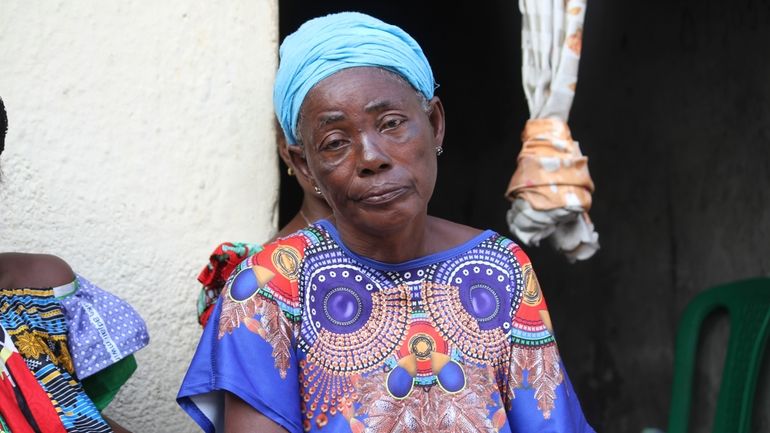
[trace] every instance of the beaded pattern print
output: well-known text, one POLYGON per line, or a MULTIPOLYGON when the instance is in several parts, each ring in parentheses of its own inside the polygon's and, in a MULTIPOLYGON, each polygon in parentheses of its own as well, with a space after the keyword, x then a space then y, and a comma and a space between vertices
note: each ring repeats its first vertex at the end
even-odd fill
POLYGON ((275 367, 285 378, 294 353, 297 363, 305 431, 316 430, 332 424, 347 423, 353 432, 428 431, 500 431, 508 421, 506 413, 520 388, 534 389, 540 420, 550 418, 563 375, 544 300, 528 257, 511 241, 490 231, 478 236, 473 245, 398 265, 388 265, 361 258, 344 248, 323 222, 280 240, 242 262, 232 273, 223 293, 218 339, 225 338, 242 325, 271 344, 275 367))

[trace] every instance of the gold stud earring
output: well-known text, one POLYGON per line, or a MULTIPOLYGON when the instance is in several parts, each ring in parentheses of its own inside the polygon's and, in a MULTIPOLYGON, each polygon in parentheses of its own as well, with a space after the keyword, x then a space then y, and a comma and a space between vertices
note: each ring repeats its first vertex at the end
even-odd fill
POLYGON ((291 168, 293 167, 289 167, 288 166, 287 171, 288 176, 294 176, 294 174, 295 174, 293 169, 291 168))

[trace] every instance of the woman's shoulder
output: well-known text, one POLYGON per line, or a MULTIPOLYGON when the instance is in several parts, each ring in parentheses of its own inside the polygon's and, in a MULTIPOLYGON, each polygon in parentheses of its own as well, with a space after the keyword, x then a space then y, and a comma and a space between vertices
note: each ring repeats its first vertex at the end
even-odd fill
POLYGON ((445 239, 450 242, 458 242, 462 243, 475 237, 484 232, 484 230, 438 217, 429 217, 429 227, 434 237, 439 237, 445 239))
POLYGON ((307 247, 313 242, 304 229, 290 235, 265 244, 258 251, 241 261, 229 276, 222 292, 224 301, 221 314, 229 314, 230 306, 241 305, 248 300, 265 298, 275 302, 287 317, 300 318, 300 300, 298 283, 307 247))
POLYGON ((9 252, 0 254, 0 288, 19 288, 23 287, 34 288, 44 288, 62 286, 70 283, 75 279, 75 275, 69 264, 59 257, 48 254, 38 254, 28 253, 9 252))
POLYGON ((304 248, 313 243, 313 239, 318 237, 327 235, 324 227, 318 221, 315 224, 292 231, 283 230, 275 234, 274 237, 261 244, 240 242, 238 243, 225 243, 221 244, 216 251, 220 251, 224 246, 225 249, 244 248, 238 252, 247 256, 251 256, 263 253, 266 250, 272 250, 283 247, 304 248))
POLYGON ((471 251, 473 247, 486 246, 494 248, 502 251, 510 257, 511 261, 516 262, 521 265, 530 263, 530 260, 526 253, 512 238, 490 229, 480 229, 473 227, 438 218, 434 218, 432 238, 437 239, 441 245, 440 250, 448 250, 458 245, 463 246, 468 246, 468 248, 460 248, 464 252, 471 251))
POLYGON ((269 268, 283 274, 292 274, 299 271, 299 267, 306 254, 306 249, 310 246, 315 243, 314 238, 322 235, 318 228, 312 226, 275 239, 263 245, 261 249, 250 256, 248 260, 243 262, 244 266, 249 266, 258 265, 269 268))
POLYGON ((511 239, 491 229, 481 229, 441 218, 431 217, 430 232, 430 238, 438 251, 448 250, 461 245, 467 245, 470 243, 480 243, 493 241, 511 248, 518 246, 511 239))

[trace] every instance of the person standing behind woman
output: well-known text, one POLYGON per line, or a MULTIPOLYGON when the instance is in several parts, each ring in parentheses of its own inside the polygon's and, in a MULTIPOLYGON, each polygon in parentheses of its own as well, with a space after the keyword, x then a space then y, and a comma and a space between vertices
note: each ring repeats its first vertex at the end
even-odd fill
MULTIPOLYGON (((65 261, 53 255, 12 252, 0 252, 0 432, 27 433, 95 433, 104 432, 129 433, 126 429, 101 413, 137 368, 133 353, 148 344, 149 340, 145 323, 132 307, 124 301, 101 289, 73 271, 65 261)), ((8 122, 4 104, 0 98, 0 156, 4 150, 8 122)))
POLYGON ((309 20, 283 41, 273 100, 295 167, 322 193, 334 212, 331 217, 269 244, 240 263, 230 275, 185 376, 176 401, 207 432, 444 432, 591 433, 560 357, 545 301, 528 256, 512 241, 490 230, 481 230, 428 215, 427 208, 437 177, 437 156, 443 152, 445 117, 429 64, 417 42, 400 28, 360 13, 346 12, 309 20))
MULTIPOLYGON (((199 274, 197 279, 202 285, 199 291, 197 306, 198 321, 201 326, 205 326, 224 285, 226 279, 232 271, 244 258, 261 250, 261 244, 248 242, 224 242, 217 246, 210 256, 209 262, 199 274)), ((296 178, 303 192, 303 196, 300 208, 290 221, 284 226, 277 233, 269 242, 277 238, 284 237, 310 224, 331 214, 331 210, 323 197, 314 190, 308 179, 303 176, 297 176, 296 178)), ((281 158, 288 167, 287 171, 290 176, 295 176, 297 172, 291 158, 280 124, 276 120, 275 124, 278 152, 281 158)))

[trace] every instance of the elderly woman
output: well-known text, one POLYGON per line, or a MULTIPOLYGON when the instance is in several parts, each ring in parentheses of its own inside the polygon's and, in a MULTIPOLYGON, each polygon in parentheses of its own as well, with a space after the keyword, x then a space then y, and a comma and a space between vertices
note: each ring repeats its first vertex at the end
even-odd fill
POLYGON ((431 69, 419 45, 399 28, 359 13, 343 13, 310 20, 283 42, 274 95, 275 108, 297 168, 329 203, 334 215, 271 244, 244 261, 231 273, 179 392, 178 401, 204 430, 235 432, 289 431, 376 432, 480 431, 487 432, 590 432, 558 354, 546 305, 527 255, 512 241, 490 231, 483 231, 427 215, 427 206, 435 184, 445 128, 443 103, 433 94, 435 86, 431 69))

